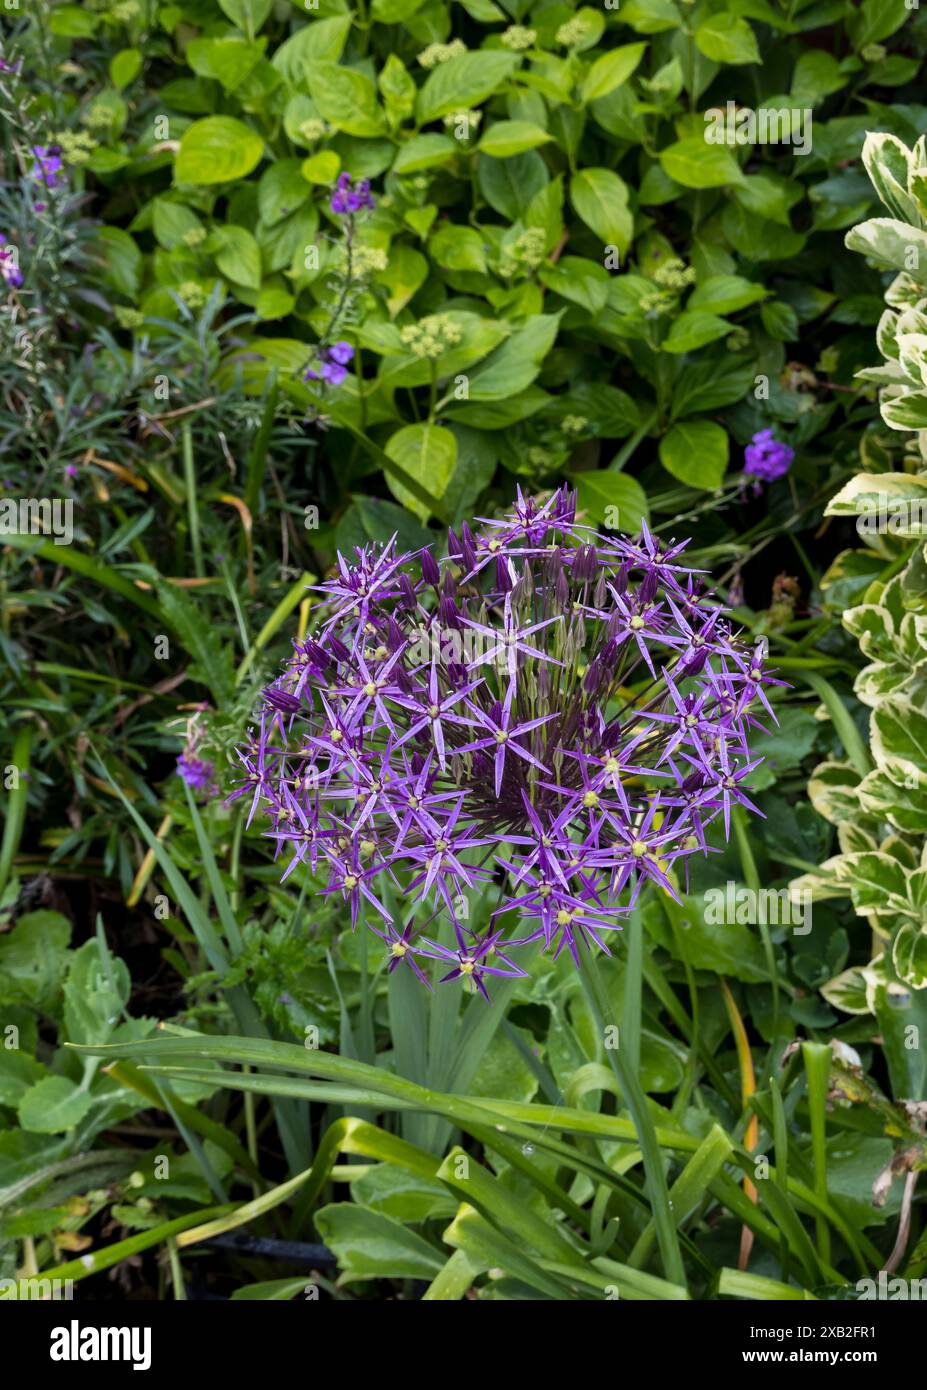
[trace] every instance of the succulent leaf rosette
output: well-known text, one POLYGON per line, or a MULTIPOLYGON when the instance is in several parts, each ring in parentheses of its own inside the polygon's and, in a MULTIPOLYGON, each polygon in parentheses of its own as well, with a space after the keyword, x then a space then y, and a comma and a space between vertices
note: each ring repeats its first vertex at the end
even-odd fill
POLYGON ((514 956, 531 941, 580 961, 582 950, 606 945, 648 883, 678 899, 679 867, 687 883, 689 857, 710 852, 709 829, 717 822, 727 838, 734 806, 757 812, 744 785, 761 758, 751 757, 747 736, 771 710, 765 648, 745 646, 697 573, 680 562, 687 542, 665 544, 644 527, 639 538, 599 534, 576 520, 576 496, 563 487, 542 503, 520 493, 510 514, 448 532, 448 556, 439 562, 430 548, 400 554, 394 540, 338 556, 335 575, 321 586, 320 624, 312 637, 298 642, 284 672, 265 690, 259 725, 240 754, 246 775, 233 796, 250 796, 250 816, 263 812, 278 853, 290 857, 284 879, 304 862, 350 905, 353 927, 361 918, 386 945, 391 970, 405 965, 427 984, 422 966, 435 959, 448 965, 442 980, 462 979, 487 997, 486 977, 526 974, 514 956), (476 922, 467 910, 473 895, 498 888, 497 906, 476 922), (398 922, 383 897, 409 904, 398 922))

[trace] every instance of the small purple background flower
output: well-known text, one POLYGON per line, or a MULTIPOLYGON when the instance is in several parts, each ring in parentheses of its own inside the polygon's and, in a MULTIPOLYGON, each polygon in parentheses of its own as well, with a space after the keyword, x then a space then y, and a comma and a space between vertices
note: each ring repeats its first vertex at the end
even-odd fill
POLYGON ((0 233, 0 275, 11 288, 20 288, 23 283, 23 276, 18 266, 14 249, 8 245, 4 236, 0 233))
POLYGON ((783 476, 789 471, 795 456, 794 450, 788 445, 775 439, 771 428, 757 432, 745 451, 745 465, 744 472, 766 481, 773 481, 783 476))
POLYGON ((321 380, 333 386, 339 386, 348 375, 347 366, 354 358, 354 348, 344 340, 320 349, 318 357, 318 370, 312 367, 307 368, 304 374, 304 380, 321 380))
POLYGON ((354 183, 350 172, 344 172, 339 177, 332 195, 330 207, 333 213, 340 216, 351 215, 363 209, 373 209, 375 205, 370 189, 369 180, 362 179, 354 183))

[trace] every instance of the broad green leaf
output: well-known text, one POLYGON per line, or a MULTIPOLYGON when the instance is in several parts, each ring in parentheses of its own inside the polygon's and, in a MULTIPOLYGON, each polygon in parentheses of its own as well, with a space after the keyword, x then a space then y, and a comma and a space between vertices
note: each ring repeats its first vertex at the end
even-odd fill
POLYGON ((682 908, 666 897, 644 909, 644 920, 648 933, 676 959, 686 960, 691 968, 710 971, 749 983, 758 983, 766 980, 768 976, 764 953, 757 927, 734 922, 716 922, 711 900, 702 894, 693 894, 686 897, 682 908), (674 932, 672 922, 674 916, 676 920, 674 932))
POLYGON ((194 211, 184 204, 172 201, 167 196, 154 199, 151 209, 152 213, 152 228, 159 245, 169 250, 182 243, 189 234, 193 234, 197 241, 202 241, 205 235, 202 223, 194 211))
POLYGON ((18 1108, 19 1121, 24 1129, 39 1133, 62 1133, 75 1127, 84 1117, 91 1108, 93 1101, 88 1091, 80 1090, 74 1082, 62 1076, 44 1076, 23 1095, 18 1108))
POLYGON ((363 71, 323 60, 309 64, 306 77, 310 92, 321 116, 338 130, 360 137, 375 137, 385 133, 386 125, 384 114, 378 103, 376 85, 363 71))
POLYGON ((700 189, 718 187, 739 182, 743 177, 736 159, 724 145, 708 143, 702 135, 682 139, 662 150, 658 156, 666 174, 676 182, 687 188, 700 189))
POLYGON ((723 274, 710 277, 698 284, 687 301, 687 311, 698 309, 714 314, 725 315, 744 308, 765 298, 769 291, 762 285, 747 280, 740 276, 723 274))
POLYGON ((642 520, 649 521, 650 517, 646 494, 636 479, 625 473, 602 469, 575 473, 573 480, 578 492, 580 509, 592 524, 636 536, 640 532, 642 520))
POLYGON ((663 351, 680 354, 693 351, 730 333, 732 326, 724 319, 714 314, 698 309, 686 309, 672 324, 670 330, 662 345, 663 351))
POLYGON ((486 268, 483 239, 475 228, 444 223, 433 233, 428 243, 428 250, 435 263, 448 270, 484 273, 486 268))
POLYGON ((98 940, 90 939, 73 954, 64 990, 65 1001, 64 1018, 69 1042, 100 1043, 108 1041, 129 997, 132 982, 125 962, 102 952, 98 940))
POLYGON ((40 1080, 46 1075, 46 1069, 44 1065, 25 1051, 0 1046, 0 1105, 15 1109, 24 1095, 40 1080))
POLYGON ((621 46, 602 55, 593 62, 582 84, 581 93, 583 102, 587 103, 604 97, 621 85, 631 76, 638 66, 647 47, 646 43, 635 43, 621 46))
POLYGON ((518 120, 496 122, 488 128, 479 145, 480 153, 495 158, 507 158, 551 141, 552 137, 550 133, 528 121, 518 120))
POLYGON ((919 786, 927 786, 927 716, 921 708, 909 701, 892 698, 881 702, 872 715, 871 742, 873 755, 892 780, 904 785, 912 777, 919 786))
MULTIPOLYGON (((443 497, 452 476, 457 459, 457 442, 452 432, 446 428, 427 423, 407 426, 393 434, 385 446, 385 453, 408 474, 427 489, 432 496, 439 500, 443 497)), ((428 507, 420 501, 397 478, 387 475, 387 482, 393 496, 423 521, 427 521, 430 514, 428 507)))
POLYGON ((406 175, 443 164, 459 152, 459 146, 455 140, 449 136, 435 133, 427 133, 415 136, 400 147, 393 165, 393 173, 406 175))
POLYGON ((760 55, 755 36, 749 24, 738 16, 725 12, 707 16, 695 30, 695 42, 702 54, 716 62, 736 65, 760 62, 760 55))
POLYGON ((354 1203, 335 1203, 316 1212, 315 1221, 321 1237, 337 1257, 343 1281, 377 1278, 409 1279, 432 1279, 444 1265, 444 1257, 422 1238, 392 1218, 354 1203))
POLYGON ((312 66, 320 62, 337 63, 341 57, 352 26, 352 15, 340 14, 331 17, 316 19, 303 25, 277 49, 272 58, 272 63, 292 89, 307 85, 312 66))
POLYGON ((186 56, 191 68, 202 77, 218 80, 228 94, 241 85, 262 59, 266 45, 266 39, 250 42, 244 39, 232 36, 219 38, 199 38, 189 41, 186 50, 186 56))
POLYGON ((427 124, 446 114, 476 107, 497 90, 511 76, 521 60, 518 55, 502 50, 482 50, 459 55, 440 64, 430 72, 418 95, 417 112, 419 124, 427 124))
POLYGON ((143 56, 139 48, 125 48, 116 53, 110 61, 109 72, 110 80, 117 89, 122 89, 135 80, 142 68, 143 56))
POLYGON ((908 272, 918 280, 920 271, 927 266, 927 230, 909 225, 896 219, 886 218, 875 218, 852 227, 846 236, 845 241, 847 247, 873 260, 880 266, 908 272))
POLYGON ((535 151, 529 150, 504 160, 485 158, 478 159, 477 172, 480 191, 493 209, 511 222, 527 219, 528 211, 550 183, 549 173, 542 157, 535 151))
POLYGON ((312 195, 301 170, 301 162, 297 159, 278 160, 268 167, 262 175, 258 187, 258 207, 262 223, 267 227, 271 227, 304 204, 312 195))
POLYGON ((192 124, 183 135, 175 163, 174 174, 177 183, 216 184, 244 178, 255 168, 263 155, 264 143, 262 137, 241 121, 227 116, 209 116, 192 124))
POLYGON ((232 23, 249 37, 253 37, 261 28, 270 14, 273 7, 273 0, 218 0, 219 6, 232 23))
POLYGON ((556 338, 560 320, 559 314, 532 316, 512 333, 484 362, 470 380, 469 400, 474 401, 498 400, 520 393, 535 380, 556 338))
POLYGON ((727 468, 729 456, 729 441, 727 433, 722 426, 712 421, 695 419, 676 423, 661 441, 659 448, 660 462, 673 476, 690 486, 712 491, 720 486, 727 468))
POLYGON ((28 1004, 49 1015, 57 1013, 57 1004, 69 957, 68 946, 71 934, 70 922, 60 914, 44 910, 23 914, 9 932, 0 935, 0 994, 11 1004, 28 1004))
POLYGON ((216 264, 221 273, 232 282, 253 289, 259 289, 261 282, 261 251, 253 235, 243 227, 226 225, 215 229, 211 243, 216 247, 213 253, 216 264))
POLYGON ((628 204, 628 189, 618 175, 609 169, 588 168, 574 175, 570 183, 570 198, 575 210, 584 223, 600 238, 605 246, 614 245, 622 257, 627 251, 633 237, 634 220, 628 204))

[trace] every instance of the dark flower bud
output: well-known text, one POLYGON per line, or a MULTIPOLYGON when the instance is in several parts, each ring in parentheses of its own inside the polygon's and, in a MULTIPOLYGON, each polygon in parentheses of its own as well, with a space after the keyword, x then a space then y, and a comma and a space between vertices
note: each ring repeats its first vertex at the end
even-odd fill
POLYGON ((410 580, 407 574, 401 573, 399 580, 399 588, 400 592, 399 603, 399 607, 405 610, 413 610, 416 606, 416 597, 414 589, 410 580))
POLYGON ((458 608, 453 599, 445 596, 440 599, 438 610, 439 625, 444 628, 448 628, 461 631, 462 625, 458 608))
POLYGON ((620 650, 620 645, 616 639, 612 637, 605 641, 597 659, 604 671, 610 673, 614 671, 620 650))
POLYGON ((640 602, 644 604, 651 602, 657 592, 658 586, 658 577, 655 569, 649 569, 640 584, 638 594, 640 602))
POLYGON ((469 571, 475 568, 477 563, 477 559, 476 550, 471 538, 462 533, 469 530, 465 525, 462 528, 461 557, 464 568, 469 571))
POLYGON ((473 752, 473 773, 475 777, 482 778, 491 775, 493 767, 492 761, 483 750, 478 749, 473 752))
POLYGON ((559 489, 554 509, 554 517, 558 525, 572 525, 575 519, 578 497, 578 492, 570 490, 566 483, 559 489))
POLYGON ((422 554, 421 567, 423 580, 429 585, 436 587, 440 584, 440 569, 436 560, 430 549, 426 549, 422 554))
POLYGON ((705 645, 697 649, 691 648, 681 657, 677 671, 677 677, 690 677, 699 673, 703 668, 709 656, 709 650, 705 645))
POLYGON ((596 578, 598 569, 597 553, 594 544, 580 546, 575 555, 572 568, 572 574, 575 581, 585 583, 590 582, 596 578))
POLYGON ((604 683, 606 674, 597 658, 589 664, 583 680, 583 689, 590 694, 598 693, 604 683))
POLYGON ((554 596, 557 604, 561 610, 566 610, 569 604, 569 585, 565 571, 561 568, 560 572, 554 586, 554 596))
POLYGON ((458 689, 466 684, 468 675, 466 666, 459 662, 450 662, 447 667, 448 679, 453 686, 458 689))
POLYGON ((503 707, 501 701, 495 700, 489 712, 489 717, 497 726, 501 727, 503 722, 503 707))
POLYGON ((330 655, 317 643, 311 639, 304 642, 303 651, 310 662, 322 671, 325 671, 332 663, 330 655))
POLYGON ((615 576, 612 585, 615 592, 620 596, 624 595, 628 587, 628 567, 626 561, 622 565, 615 576))
POLYGON ((394 617, 391 614, 388 621, 387 636, 387 645, 390 651, 394 652, 404 645, 405 639, 394 617))
POLYGON ((327 639, 329 649, 337 662, 347 662, 350 658, 350 652, 346 645, 336 636, 330 635, 327 639))
POLYGON ((601 740, 603 748, 607 750, 615 747, 619 742, 622 736, 621 726, 617 719, 609 722, 602 731, 601 740))
POLYGON ((448 530, 448 554, 455 558, 459 558, 462 553, 460 542, 454 530, 450 528, 448 530))
POLYGON ((508 562, 503 556, 499 555, 496 559, 496 586, 499 593, 506 593, 510 591, 512 587, 512 582, 509 570, 508 562))
POLYGON ((273 708, 283 713, 295 713, 301 708, 301 701, 291 693, 279 687, 271 685, 265 689, 263 693, 268 704, 273 708))

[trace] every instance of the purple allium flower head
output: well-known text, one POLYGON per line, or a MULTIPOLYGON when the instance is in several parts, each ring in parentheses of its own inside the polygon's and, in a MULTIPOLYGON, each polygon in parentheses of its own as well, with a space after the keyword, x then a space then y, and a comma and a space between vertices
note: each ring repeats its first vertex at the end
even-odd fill
POLYGON ((441 562, 430 550, 400 553, 394 539, 338 556, 331 576, 319 585, 318 626, 265 693, 258 726, 239 755, 245 774, 233 797, 249 797, 249 820, 261 812, 276 853, 289 856, 285 878, 303 863, 327 880, 326 892, 350 904, 352 926, 361 918, 385 944, 391 971, 404 964, 426 983, 425 965, 483 994, 490 978, 525 974, 512 956, 531 942, 580 962, 582 949, 602 948, 645 889, 677 897, 692 854, 708 855, 729 832, 733 808, 752 810, 748 779, 760 760, 750 756, 749 733, 774 715, 766 692, 775 685, 763 646, 751 650, 734 632, 723 608, 681 559, 686 543, 664 542, 644 527, 638 538, 603 535, 576 521, 576 497, 563 487, 541 502, 520 492, 510 513, 460 527, 441 562), (467 911, 488 890, 494 895, 485 910, 467 911))
POLYGON ((330 204, 332 212, 340 216, 350 215, 364 209, 373 209, 375 205, 370 189, 369 180, 362 179, 354 183, 350 172, 344 172, 339 177, 332 195, 330 204))
POLYGON ((751 443, 746 447, 744 472, 765 481, 773 481, 788 473, 794 458, 794 451, 790 446, 775 439, 771 428, 754 433, 751 443))
POLYGON ((354 348, 344 340, 320 349, 318 356, 318 371, 313 367, 307 368, 304 374, 304 380, 321 380, 333 386, 339 386, 348 376, 347 365, 354 357, 354 348))
POLYGON ((23 276, 19 268, 14 248, 6 243, 6 238, 0 233, 0 275, 7 285, 15 289, 21 287, 23 283, 23 276))

